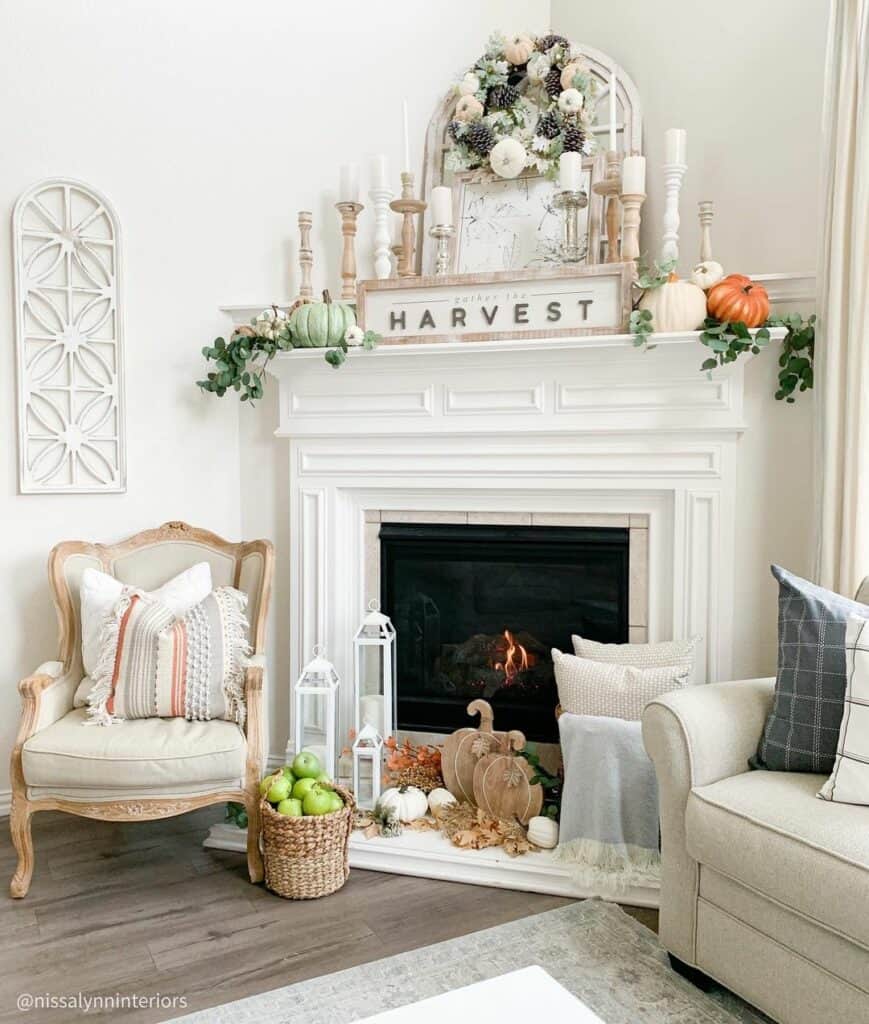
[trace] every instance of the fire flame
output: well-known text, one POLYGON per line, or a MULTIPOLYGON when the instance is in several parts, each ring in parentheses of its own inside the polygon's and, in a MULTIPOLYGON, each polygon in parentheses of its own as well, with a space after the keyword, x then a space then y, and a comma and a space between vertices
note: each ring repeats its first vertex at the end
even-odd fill
POLYGON ((503 634, 507 644, 506 658, 503 662, 495 662, 494 669, 505 672, 505 679, 506 685, 510 685, 518 673, 525 671, 529 668, 529 656, 525 647, 517 642, 510 630, 505 629, 503 634))

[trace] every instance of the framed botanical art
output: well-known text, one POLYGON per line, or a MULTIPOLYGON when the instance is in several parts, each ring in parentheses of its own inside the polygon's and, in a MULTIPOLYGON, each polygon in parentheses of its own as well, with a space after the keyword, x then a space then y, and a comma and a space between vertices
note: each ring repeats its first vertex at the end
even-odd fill
MULTIPOLYGON (((561 216, 553 204, 556 188, 553 182, 539 175, 525 174, 516 179, 503 179, 487 170, 477 169, 452 175, 456 235, 453 250, 452 272, 457 274, 497 272, 538 268, 558 262, 558 249, 562 228, 561 216)), ((589 205, 580 213, 580 236, 586 240, 586 254, 596 252, 597 245, 593 229, 599 229, 601 197, 591 192, 597 165, 593 158, 583 160, 582 190, 589 196, 589 205)), ((586 262, 597 262, 586 255, 586 262)))

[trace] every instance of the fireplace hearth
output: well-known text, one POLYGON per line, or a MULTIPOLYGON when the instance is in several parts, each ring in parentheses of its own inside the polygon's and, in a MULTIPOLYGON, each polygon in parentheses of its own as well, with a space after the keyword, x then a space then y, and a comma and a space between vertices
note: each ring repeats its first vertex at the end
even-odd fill
POLYGON ((554 646, 570 651, 572 632, 607 643, 628 641, 629 529, 617 528, 451 524, 382 523, 380 530, 381 601, 396 626, 398 667, 397 727, 405 731, 447 733, 470 723, 465 710, 469 701, 481 696, 493 705, 498 729, 519 729, 531 740, 557 743, 558 733, 554 712, 557 700, 550 650, 554 646))

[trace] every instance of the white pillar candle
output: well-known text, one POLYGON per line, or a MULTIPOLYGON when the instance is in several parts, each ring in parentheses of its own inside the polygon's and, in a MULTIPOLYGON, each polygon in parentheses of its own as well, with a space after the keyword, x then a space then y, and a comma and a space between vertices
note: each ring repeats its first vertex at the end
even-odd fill
POLYGON ((561 191, 579 191, 581 187, 582 166, 580 154, 576 152, 563 152, 560 157, 559 164, 559 186, 561 191))
POLYGON ((371 725, 383 736, 383 696, 378 694, 362 695, 359 700, 360 708, 360 727, 367 725, 371 725))
POLYGON ((370 170, 371 176, 371 188, 385 188, 389 187, 389 174, 388 161, 386 155, 382 154, 377 154, 372 157, 370 170))
POLYGON ((452 192, 448 186, 437 186, 432 189, 431 196, 432 224, 436 226, 451 226, 453 222, 452 211, 452 192))
POLYGON ((640 194, 645 194, 645 182, 646 164, 645 157, 637 155, 625 156, 623 161, 622 182, 622 193, 627 195, 640 194))
POLYGON ((610 151, 616 151, 617 147, 617 77, 615 67, 611 70, 609 93, 609 120, 610 124, 609 135, 609 147, 610 151))
POLYGON ((670 164, 686 164, 687 140, 687 133, 685 129, 668 129, 665 133, 665 163, 670 164))
POLYGON ((342 165, 340 168, 339 177, 339 187, 338 198, 339 202, 351 202, 355 203, 359 201, 360 188, 359 181, 359 168, 356 163, 342 165))
POLYGON ((403 129, 404 151, 404 166, 403 170, 410 171, 410 152, 409 139, 408 116, 408 107, 407 100, 403 99, 403 129))

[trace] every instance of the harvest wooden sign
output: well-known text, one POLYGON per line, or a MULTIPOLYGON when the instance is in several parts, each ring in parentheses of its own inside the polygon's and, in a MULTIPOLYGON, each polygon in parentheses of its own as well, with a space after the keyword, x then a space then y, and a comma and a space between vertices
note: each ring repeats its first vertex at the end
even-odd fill
POLYGON ((357 318, 362 328, 380 333, 385 344, 536 338, 626 332, 631 306, 632 263, 458 275, 360 281, 357 290, 357 318))

